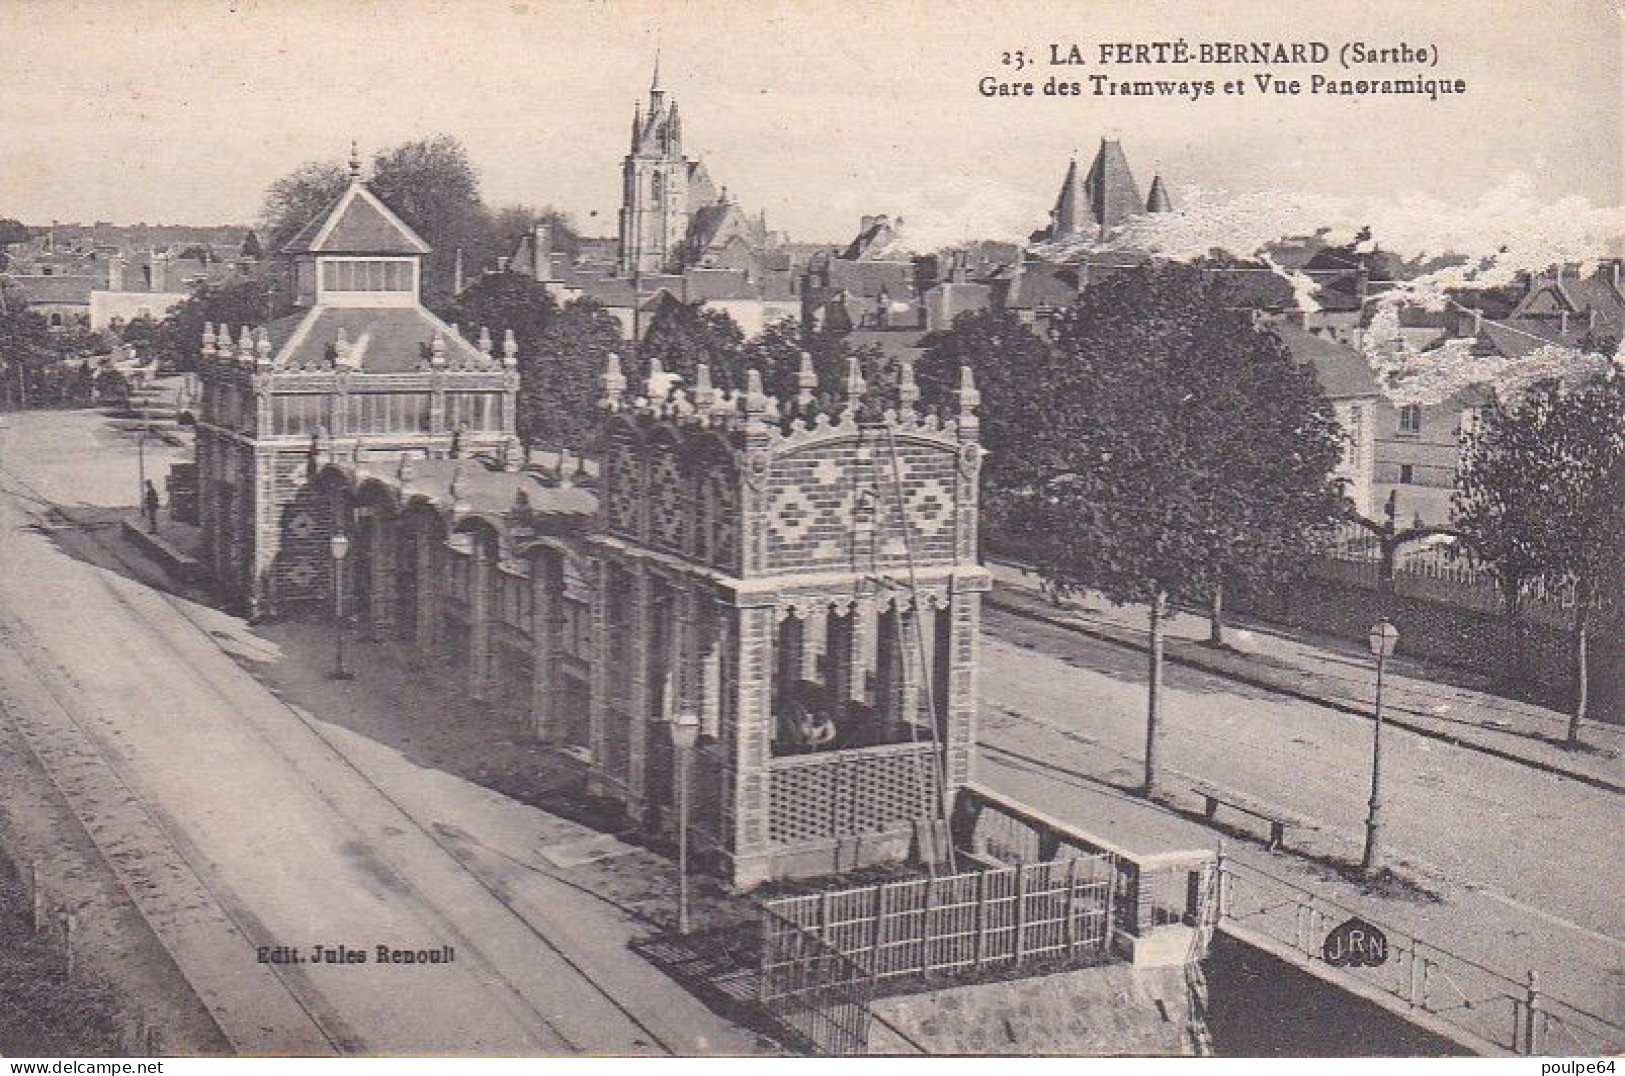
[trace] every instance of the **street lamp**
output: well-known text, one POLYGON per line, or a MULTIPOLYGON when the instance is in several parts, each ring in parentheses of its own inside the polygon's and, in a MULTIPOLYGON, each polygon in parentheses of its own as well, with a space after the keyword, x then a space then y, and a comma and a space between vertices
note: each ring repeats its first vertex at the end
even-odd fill
POLYGON ((1385 617, 1372 627, 1368 635, 1369 650, 1376 662, 1375 718, 1372 763, 1372 776, 1366 839, 1362 861, 1362 870, 1369 872, 1375 868, 1378 859, 1381 834, 1381 795, 1380 791, 1383 718, 1382 696, 1385 665, 1397 646, 1398 632, 1385 617))
POLYGON ((668 728, 675 758, 678 818, 678 933, 686 936, 690 929, 688 869, 688 830, 691 756, 698 738, 700 723, 698 714, 691 711, 680 711, 669 724, 668 728))
POLYGON ((336 626, 335 639, 335 665, 329 677, 335 680, 353 680, 353 674, 346 668, 344 658, 344 624, 345 618, 343 576, 343 564, 349 550, 349 540, 342 531, 337 531, 330 537, 330 551, 332 560, 336 626))

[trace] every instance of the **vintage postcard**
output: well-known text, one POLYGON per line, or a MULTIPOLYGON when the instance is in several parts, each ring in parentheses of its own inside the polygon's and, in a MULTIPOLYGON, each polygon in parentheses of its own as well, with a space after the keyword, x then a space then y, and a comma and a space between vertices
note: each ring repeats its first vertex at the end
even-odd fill
POLYGON ((61 1060, 278 1058, 980 1056, 1610 1059, 1625 1047, 1620 863, 1625 565, 1625 10, 1617 0, 1373 0, 1367 4, 802 0, 0 0, 0 1051, 18 1072, 90 1071, 61 1060))

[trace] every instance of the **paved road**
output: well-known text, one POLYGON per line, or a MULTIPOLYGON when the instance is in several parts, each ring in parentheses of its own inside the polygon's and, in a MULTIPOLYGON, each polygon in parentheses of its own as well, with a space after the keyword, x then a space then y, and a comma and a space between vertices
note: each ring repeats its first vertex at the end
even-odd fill
MULTIPOLYGON (((223 652, 197 609, 95 564, 97 544, 80 529, 51 524, 38 493, 69 504, 127 503, 135 486, 133 459, 109 457, 106 432, 86 416, 13 415, 0 485, 0 718, 20 725, 156 930, 237 1048, 245 1053, 662 1053, 684 1048, 693 1024, 662 1036, 637 1010, 674 1010, 656 974, 620 977, 611 991, 544 932, 572 929, 561 887, 529 895, 468 866, 469 851, 450 846, 427 818, 450 807, 393 796, 386 781, 421 783, 421 773, 355 761, 368 745, 343 742, 319 722, 281 703, 223 652), (261 946, 348 948, 366 953, 366 963, 266 964, 256 960, 261 946), (379 947, 454 953, 451 963, 380 963, 379 947)), ((441 797, 483 797, 483 789, 441 783, 441 797)))
MULTIPOLYGON (((1278 872, 1313 880, 1331 896, 1521 977, 1526 968, 1539 969, 1552 990, 1617 1019, 1625 927, 1619 855, 1625 820, 1618 796, 1516 764, 1391 728, 1385 736, 1385 812, 1391 863, 1443 899, 1385 899, 1368 895, 1298 857, 1271 855, 1254 842, 1231 849, 1278 872)), ((990 610, 984 621, 980 779, 1134 849, 1211 846, 1219 835, 1205 826, 1119 792, 1140 782, 1145 720, 1144 658, 1138 654, 1027 618, 990 610)), ((1166 784, 1177 792, 1184 777, 1204 777, 1318 820, 1323 829, 1294 841, 1295 849, 1324 859, 1358 862, 1369 787, 1372 724, 1365 720, 1187 669, 1169 668, 1164 746, 1166 784)))

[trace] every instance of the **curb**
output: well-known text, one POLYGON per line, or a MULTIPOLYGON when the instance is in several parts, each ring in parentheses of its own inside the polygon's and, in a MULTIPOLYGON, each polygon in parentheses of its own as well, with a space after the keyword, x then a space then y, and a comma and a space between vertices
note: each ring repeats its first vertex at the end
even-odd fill
MULTIPOLYGON (((1472 750, 1616 794, 1625 793, 1625 786, 1597 776, 1470 739, 1464 739, 1405 719, 1385 715, 1385 723, 1439 742, 1472 750)), ((1373 712, 1354 704, 1322 696, 1256 675, 1224 668, 1216 663, 1202 661, 1173 648, 1165 649, 1165 660, 1172 664, 1194 669, 1260 689, 1374 721, 1373 712)), ((994 608, 1141 653, 1147 648, 1139 642, 1073 621, 1052 617, 997 596, 991 591, 984 600, 994 608)))

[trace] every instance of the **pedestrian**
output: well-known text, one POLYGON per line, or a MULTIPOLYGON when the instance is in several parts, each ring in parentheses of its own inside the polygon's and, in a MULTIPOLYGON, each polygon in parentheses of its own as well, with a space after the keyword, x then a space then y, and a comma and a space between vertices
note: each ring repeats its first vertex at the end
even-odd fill
POLYGON ((149 533, 156 533, 159 505, 160 501, 158 493, 152 480, 148 479, 145 484, 144 505, 145 513, 148 517, 149 533))

